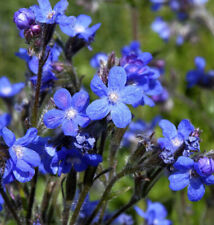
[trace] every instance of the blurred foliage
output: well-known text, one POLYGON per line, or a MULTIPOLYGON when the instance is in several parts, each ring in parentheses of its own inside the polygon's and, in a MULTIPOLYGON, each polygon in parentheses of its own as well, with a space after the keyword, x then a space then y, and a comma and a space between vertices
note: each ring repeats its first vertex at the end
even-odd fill
MULTIPOLYGON (((167 9, 157 13, 151 12, 150 5, 148 0, 126 0, 113 0, 99 1, 98 9, 93 12, 77 4, 78 0, 72 0, 66 15, 89 14, 93 20, 93 24, 101 22, 103 26, 98 30, 95 41, 92 45, 94 51, 90 51, 86 48, 75 56, 74 63, 79 74, 85 76, 84 81, 85 88, 89 90, 89 84, 95 72, 89 65, 90 58, 96 53, 100 51, 110 53, 115 50, 117 56, 120 57, 120 49, 131 42, 135 36, 133 32, 132 21, 133 9, 138 16, 137 32, 139 41, 141 42, 143 51, 154 53, 157 59, 164 59, 166 62, 165 80, 171 93, 173 106, 171 110, 167 111, 160 110, 159 106, 152 108, 145 106, 133 111, 136 117, 148 121, 152 119, 156 114, 161 114, 165 118, 176 124, 184 118, 189 118, 196 127, 200 127, 203 131, 202 136, 201 150, 207 150, 212 149, 214 145, 214 140, 213 136, 214 130, 214 96, 213 91, 203 89, 196 87, 187 91, 185 78, 187 71, 194 68, 194 60, 195 56, 201 56, 205 58, 207 62, 206 70, 214 69, 213 59, 214 51, 214 39, 210 32, 203 25, 198 32, 199 39, 194 43, 185 42, 182 46, 177 47, 174 38, 165 44, 151 29, 150 26, 156 15, 160 14, 170 19, 170 11, 167 9)), ((148 197, 153 201, 159 201, 165 204, 169 212, 169 217, 175 225, 204 225, 213 224, 214 216, 212 212, 214 209, 214 190, 210 189, 204 198, 200 202, 192 203, 187 200, 186 191, 173 193, 169 190, 167 178, 163 176, 154 187, 148 197)), ((14 82, 20 81, 24 79, 25 63, 13 54, 21 47, 26 47, 26 45, 20 37, 13 20, 13 13, 20 8, 36 4, 35 0, 9 0, 0 2, 0 75, 7 75, 14 82)), ((131 191, 127 191, 111 201, 111 210, 115 210, 125 204, 129 199, 131 191)), ((122 180, 119 184, 115 186, 114 190, 119 190, 125 186, 132 186, 132 178, 129 177, 122 180)), ((207 9, 214 15, 214 2, 210 0, 207 5, 207 9)), ((127 211, 132 213, 138 222, 137 224, 142 224, 142 219, 137 216, 133 209, 127 211)), ((41 200, 41 190, 44 186, 44 181, 42 178, 37 193, 41 200)), ((145 209, 145 202, 141 201, 138 205, 145 209)), ((160 129, 157 129, 156 136, 161 135, 160 129)), ((121 153, 124 159, 128 153, 121 153)), ((53 5, 57 1, 51 1, 53 5)), ((86 1, 86 6, 90 1, 86 1)))

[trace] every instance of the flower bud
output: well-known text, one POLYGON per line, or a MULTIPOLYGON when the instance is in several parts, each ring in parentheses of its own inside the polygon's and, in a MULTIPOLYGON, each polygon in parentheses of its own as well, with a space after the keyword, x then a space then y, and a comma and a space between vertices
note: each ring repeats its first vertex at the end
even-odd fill
POLYGON ((60 62, 54 62, 52 65, 53 70, 59 73, 63 71, 64 69, 64 64, 60 62))
POLYGON ((32 25, 31 24, 30 29, 34 35, 39 35, 41 32, 41 26, 37 24, 33 24, 35 25, 32 25))
POLYGON ((208 176, 212 174, 214 171, 214 160, 212 158, 204 157, 202 158, 200 158, 198 162, 198 168, 200 172, 204 175, 208 176))
POLYGON ((23 8, 19 9, 19 10, 15 12, 13 20, 17 27, 22 30, 23 29, 27 29, 31 26, 30 25, 34 23, 35 19, 34 13, 29 9, 23 8))

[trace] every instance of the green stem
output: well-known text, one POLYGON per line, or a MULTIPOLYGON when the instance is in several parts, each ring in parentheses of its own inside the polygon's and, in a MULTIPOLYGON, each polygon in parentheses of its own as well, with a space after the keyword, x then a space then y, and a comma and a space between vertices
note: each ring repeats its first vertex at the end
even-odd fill
POLYGON ((72 216, 70 221, 70 225, 74 225, 81 209, 82 205, 83 204, 86 197, 90 188, 90 186, 86 185, 85 184, 83 191, 80 193, 78 201, 75 209, 72 216))

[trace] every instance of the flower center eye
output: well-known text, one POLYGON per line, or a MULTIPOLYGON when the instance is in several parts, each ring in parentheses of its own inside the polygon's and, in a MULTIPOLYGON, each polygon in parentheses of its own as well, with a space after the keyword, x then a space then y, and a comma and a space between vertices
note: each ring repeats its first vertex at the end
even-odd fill
POLYGON ((23 150, 22 146, 18 145, 14 146, 13 145, 13 149, 16 153, 17 158, 21 158, 23 155, 23 150))
POLYGON ((109 95, 109 100, 114 103, 116 103, 118 101, 119 97, 117 93, 113 92, 112 91, 109 95))
POLYGON ((75 29, 77 33, 81 33, 85 31, 85 28, 83 26, 79 25, 78 24, 75 28, 75 29))
POLYGON ((52 11, 48 13, 47 17, 48 19, 52 19, 56 12, 54 11, 52 11))
POLYGON ((172 144, 177 147, 178 147, 184 142, 182 140, 177 137, 173 139, 172 140, 172 144))
POLYGON ((11 87, 3 87, 1 91, 2 93, 6 95, 10 93, 12 91, 11 87))
POLYGON ((67 110, 66 113, 66 118, 71 119, 72 119, 76 116, 77 112, 75 109, 71 108, 67 110))

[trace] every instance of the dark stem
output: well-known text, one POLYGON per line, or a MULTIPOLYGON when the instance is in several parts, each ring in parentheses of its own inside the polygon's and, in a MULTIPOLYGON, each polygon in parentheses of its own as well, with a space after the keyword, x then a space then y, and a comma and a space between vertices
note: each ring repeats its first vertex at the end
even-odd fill
POLYGON ((18 225, 22 225, 22 224, 19 219, 18 215, 16 213, 15 208, 14 210, 13 206, 10 201, 7 195, 3 189, 1 185, 0 188, 0 192, 8 208, 12 214, 18 225))
MULTIPOLYGON (((32 127, 36 127, 37 126, 37 122, 39 103, 40 91, 41 87, 42 77, 43 67, 47 59, 47 56, 45 60, 45 55, 46 45, 43 45, 42 52, 41 56, 39 60, 38 70, 36 86, 35 98, 33 107, 32 111, 32 115, 31 122, 32 127)), ((31 190, 29 200, 28 209, 26 217, 26 224, 30 224, 30 220, 31 218, 34 201, 35 197, 36 187, 38 175, 38 167, 37 169, 36 167, 35 172, 33 179, 31 183, 31 190)), ((43 38, 44 40, 44 37, 43 38)))
POLYGON ((50 201, 54 188, 56 184, 56 181, 52 181, 52 180, 50 177, 49 180, 47 182, 45 190, 43 196, 43 198, 41 206, 41 211, 42 219, 45 224, 46 221, 46 216, 48 209, 48 208, 50 201))

